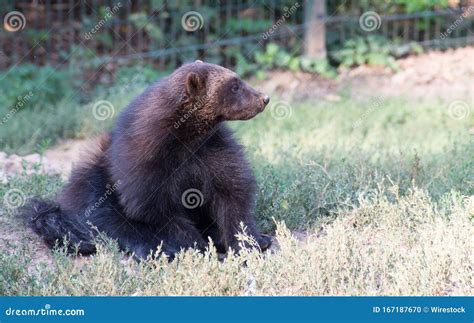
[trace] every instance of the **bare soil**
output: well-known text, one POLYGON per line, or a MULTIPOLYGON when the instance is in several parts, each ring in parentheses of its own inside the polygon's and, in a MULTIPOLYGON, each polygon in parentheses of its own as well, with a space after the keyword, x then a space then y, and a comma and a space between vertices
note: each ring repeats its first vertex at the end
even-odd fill
POLYGON ((371 96, 418 98, 425 98, 449 100, 473 98, 474 85, 474 46, 444 51, 433 51, 396 60, 400 69, 396 72, 386 67, 368 66, 360 66, 349 70, 341 71, 336 79, 328 79, 311 73, 282 71, 274 71, 269 73, 264 81, 258 83, 259 88, 267 93, 276 93, 279 98, 289 101, 301 101, 307 99, 323 99, 329 101, 335 101, 340 100, 342 95, 348 95, 352 98, 371 96))

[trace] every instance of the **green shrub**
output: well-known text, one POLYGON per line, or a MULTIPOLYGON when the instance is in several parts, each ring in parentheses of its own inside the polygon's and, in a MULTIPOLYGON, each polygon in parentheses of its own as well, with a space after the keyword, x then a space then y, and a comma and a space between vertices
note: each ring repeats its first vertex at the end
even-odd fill
POLYGON ((395 61, 395 58, 414 53, 420 53, 422 50, 421 46, 415 43, 404 45, 400 45, 395 42, 391 42, 383 36, 371 35, 365 37, 357 37, 347 40, 340 49, 336 49, 331 52, 331 56, 341 67, 350 67, 367 64, 374 65, 387 66, 394 70, 398 70, 398 66, 395 61))
POLYGON ((73 84, 75 76, 70 69, 57 69, 51 66, 41 67, 29 64, 25 64, 0 74, 0 117, 0 151, 23 153, 31 152, 38 142, 48 138, 69 137, 74 135, 78 129, 81 110, 77 103, 81 92, 76 92, 73 84))
MULTIPOLYGON (((361 0, 357 2, 356 8, 360 11, 372 10, 380 13, 391 14, 397 14, 410 13, 433 10, 438 10, 448 8, 450 5, 450 1, 446 0, 394 0, 390 1, 374 0, 361 0)), ((354 7, 352 2, 328 1, 328 12, 332 12, 336 11, 340 14, 347 14, 354 11, 354 7)), ((454 0, 452 3, 456 3, 454 0)))
POLYGON ((119 87, 124 86, 140 86, 140 87, 149 85, 160 78, 172 72, 172 70, 159 70, 150 65, 135 65, 131 66, 124 66, 119 68, 115 73, 115 80, 114 85, 119 87))
MULTIPOLYGON (((326 59, 314 59, 289 53, 273 42, 266 45, 265 51, 257 51, 254 56, 257 68, 259 69, 260 73, 274 68, 287 69, 293 71, 304 71, 319 74, 328 77, 334 77, 336 74, 334 69, 330 65, 326 59)), ((259 72, 257 70, 257 77, 259 72)))
POLYGON ((7 71, 0 73, 0 104, 0 111, 4 114, 18 102, 18 97, 30 92, 34 93, 28 105, 28 109, 37 108, 44 108, 58 103, 61 99, 74 93, 72 82, 74 76, 68 69, 60 69, 50 66, 44 66, 42 67, 30 64, 26 64, 13 67, 7 71))

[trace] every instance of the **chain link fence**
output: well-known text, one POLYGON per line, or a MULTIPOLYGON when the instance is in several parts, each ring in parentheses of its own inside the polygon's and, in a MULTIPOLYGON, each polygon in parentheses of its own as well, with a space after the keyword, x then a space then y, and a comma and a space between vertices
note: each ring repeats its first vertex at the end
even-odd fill
POLYGON ((424 47, 446 48, 474 43, 474 1, 439 1, 440 5, 414 7, 419 1, 391 1, 389 5, 384 1, 326 1, 319 12, 309 12, 311 6, 322 1, 253 1, 249 0, 233 1, 200 0, 192 1, 175 1, 153 0, 134 1, 118 0, 74 1, 70 0, 16 1, 9 0, 2 4, 3 27, 1 31, 0 68, 6 69, 13 65, 28 63, 59 66, 71 62, 87 62, 93 66, 146 62, 161 69, 172 69, 186 61, 198 58, 227 66, 234 66, 239 62, 250 60, 255 51, 263 49, 270 42, 277 43, 294 53, 303 54, 305 50, 305 42, 323 34, 321 46, 329 53, 339 50, 348 40, 369 35, 378 35, 402 49, 404 44, 415 42, 424 47), (307 29, 312 22, 317 22, 316 29, 307 29))

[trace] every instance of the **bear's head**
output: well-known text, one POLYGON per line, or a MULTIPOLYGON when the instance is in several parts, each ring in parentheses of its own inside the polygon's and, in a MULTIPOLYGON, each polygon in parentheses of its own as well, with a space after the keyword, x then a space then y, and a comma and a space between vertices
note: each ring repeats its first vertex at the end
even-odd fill
POLYGON ((232 120, 248 120, 264 110, 265 106, 269 103, 269 97, 256 90, 241 80, 237 74, 225 68, 218 65, 206 63, 198 60, 193 63, 187 64, 176 71, 182 80, 184 85, 183 94, 183 98, 186 102, 193 103, 188 105, 188 109, 199 110, 198 114, 217 121, 232 120))

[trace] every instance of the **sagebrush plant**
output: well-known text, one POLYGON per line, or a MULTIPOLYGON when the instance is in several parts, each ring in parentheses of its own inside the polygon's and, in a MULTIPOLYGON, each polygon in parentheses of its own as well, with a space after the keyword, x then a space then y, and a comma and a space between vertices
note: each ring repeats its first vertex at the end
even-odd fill
MULTIPOLYGON (((446 103, 382 98, 379 108, 371 109, 371 97, 367 101, 345 100, 337 103, 311 102, 291 103, 292 114, 276 120, 270 110, 250 121, 233 124, 237 136, 245 147, 256 174, 259 187, 256 215, 261 229, 276 236, 276 249, 263 255, 249 249, 221 260, 212 247, 205 255, 194 251, 183 252, 172 264, 163 259, 138 262, 119 252, 114 242, 104 239, 97 255, 85 258, 66 256, 61 249, 46 259, 38 259, 38 240, 15 219, 14 212, 2 205, 0 209, 0 244, 0 294, 8 295, 471 295, 474 291, 473 275, 474 193, 472 178, 474 171, 474 146, 468 132, 474 123, 472 114, 460 120, 450 118, 446 103)), ((8 182, 0 184, 0 202, 9 189, 19 189, 27 196, 53 197, 63 183, 59 177, 41 174, 30 176, 22 175, 9 178, 8 182)), ((110 100, 115 104, 125 100, 123 96, 115 94, 110 100)))

